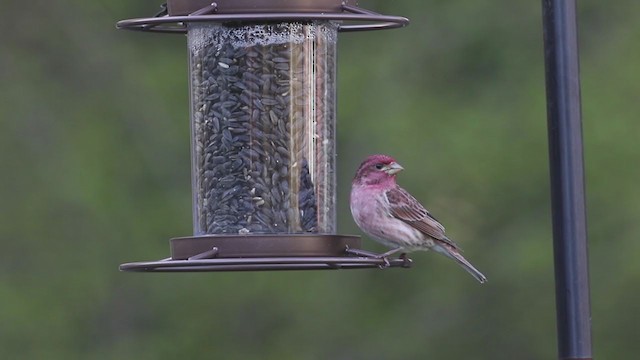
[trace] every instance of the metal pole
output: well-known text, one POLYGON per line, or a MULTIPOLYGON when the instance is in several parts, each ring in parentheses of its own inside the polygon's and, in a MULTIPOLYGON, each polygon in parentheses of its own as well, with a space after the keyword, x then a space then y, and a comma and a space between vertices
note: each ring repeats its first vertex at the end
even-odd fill
POLYGON ((559 359, 592 359, 591 329, 585 201, 579 70, 575 0, 543 0, 543 19, 546 74, 547 108, 553 227, 558 343, 559 359))

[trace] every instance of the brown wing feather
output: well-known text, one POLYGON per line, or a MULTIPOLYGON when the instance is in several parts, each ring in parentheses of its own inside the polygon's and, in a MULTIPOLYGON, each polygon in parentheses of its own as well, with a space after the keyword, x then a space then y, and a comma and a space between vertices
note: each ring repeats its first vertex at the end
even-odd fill
POLYGON ((395 217, 405 222, 418 230, 435 239, 440 240, 454 247, 455 249, 460 250, 459 246, 454 242, 446 237, 444 226, 437 221, 414 197, 405 190, 397 186, 386 193, 389 202, 391 214, 395 217))

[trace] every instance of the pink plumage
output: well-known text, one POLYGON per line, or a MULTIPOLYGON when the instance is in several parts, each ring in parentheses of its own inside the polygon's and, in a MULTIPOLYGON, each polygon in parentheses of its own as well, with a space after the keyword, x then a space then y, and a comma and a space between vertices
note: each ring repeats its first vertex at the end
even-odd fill
POLYGON ((454 260, 481 283, 486 282, 486 277, 461 255, 459 246, 445 235, 445 229, 412 195, 396 184, 396 174, 404 169, 392 157, 385 155, 371 155, 359 167, 353 180, 350 201, 351 212, 356 223, 366 235, 392 249, 388 252, 381 255, 385 257, 399 251, 408 252, 419 250, 433 250, 454 260))

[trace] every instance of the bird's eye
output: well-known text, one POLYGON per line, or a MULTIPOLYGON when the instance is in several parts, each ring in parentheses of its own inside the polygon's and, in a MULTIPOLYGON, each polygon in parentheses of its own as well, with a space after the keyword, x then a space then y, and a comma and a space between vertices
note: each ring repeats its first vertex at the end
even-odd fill
POLYGON ((383 164, 379 163, 375 165, 375 168, 379 170, 381 170, 383 168, 383 164))

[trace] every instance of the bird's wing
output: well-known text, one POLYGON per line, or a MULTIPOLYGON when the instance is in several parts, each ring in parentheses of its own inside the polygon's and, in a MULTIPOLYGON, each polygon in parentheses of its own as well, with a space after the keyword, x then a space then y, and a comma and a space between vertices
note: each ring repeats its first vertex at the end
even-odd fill
POLYGON ((455 249, 460 250, 459 246, 453 241, 446 237, 444 226, 437 221, 414 197, 405 190, 398 186, 386 191, 386 195, 389 202, 391 215, 407 223, 416 229, 433 238, 444 242, 454 247, 455 249))

